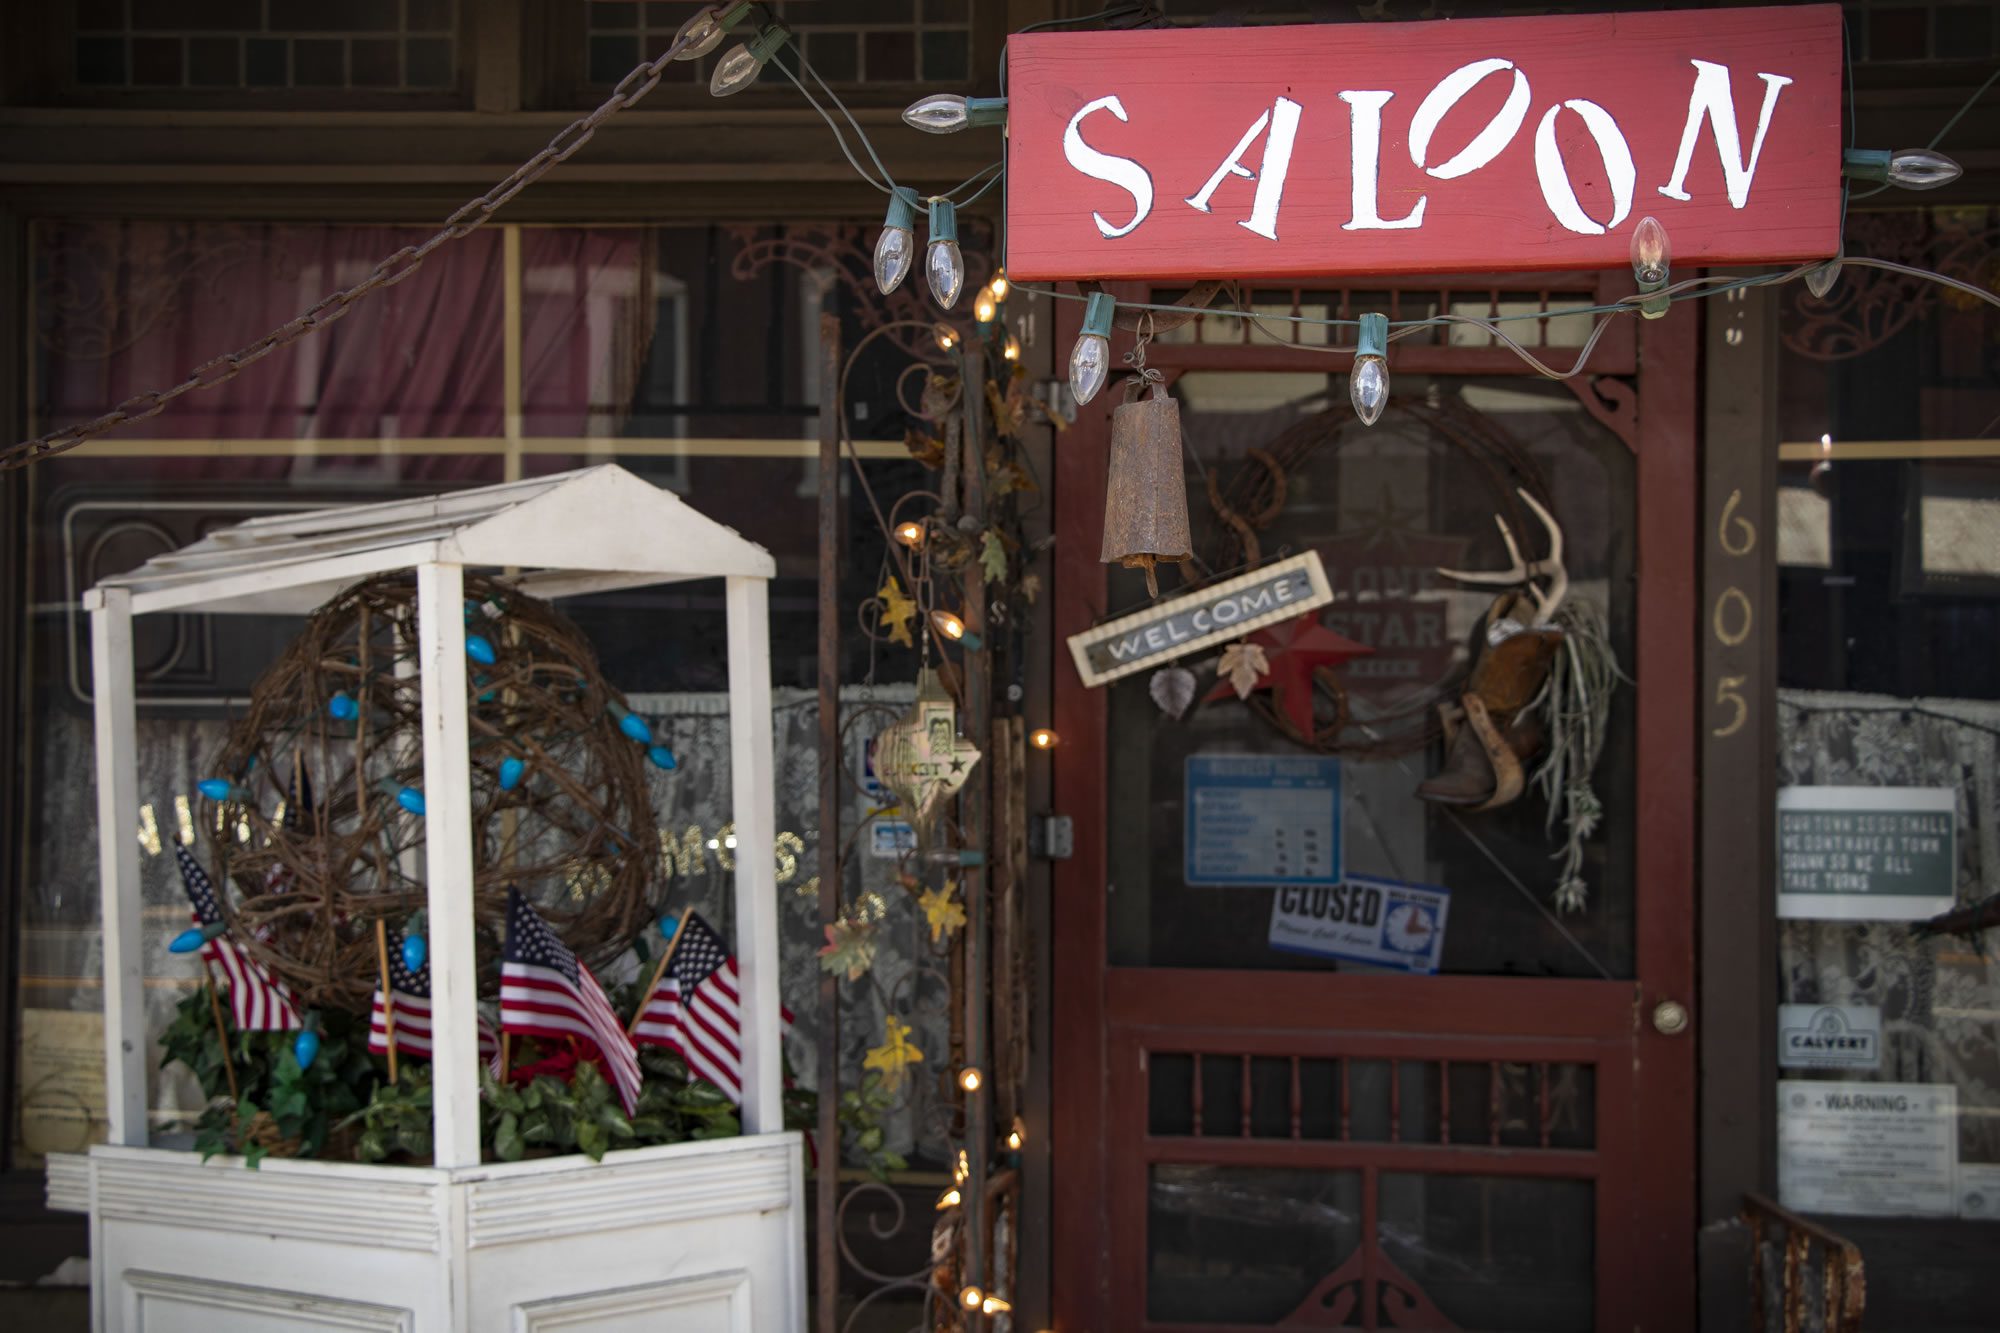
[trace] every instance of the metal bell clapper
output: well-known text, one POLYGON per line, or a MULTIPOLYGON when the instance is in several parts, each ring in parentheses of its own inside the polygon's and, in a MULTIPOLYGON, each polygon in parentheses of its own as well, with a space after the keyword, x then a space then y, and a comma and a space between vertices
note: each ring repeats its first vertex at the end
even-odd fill
POLYGON ((1126 400, 1113 410, 1101 561, 1143 568, 1150 596, 1159 596, 1154 567, 1158 561, 1183 562, 1191 558, 1190 524, 1185 492, 1179 405, 1157 380, 1135 378, 1127 383, 1126 400))

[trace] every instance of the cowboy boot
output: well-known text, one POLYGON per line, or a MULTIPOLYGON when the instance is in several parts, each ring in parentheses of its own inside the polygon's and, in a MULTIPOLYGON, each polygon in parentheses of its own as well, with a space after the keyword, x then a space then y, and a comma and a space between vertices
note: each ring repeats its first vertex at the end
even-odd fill
POLYGON ((1485 810, 1511 803, 1525 790, 1525 762, 1539 750, 1544 740, 1539 719, 1522 714, 1542 688, 1563 633, 1555 627, 1521 628, 1487 647, 1473 667, 1463 699, 1463 725, 1449 731, 1446 762, 1440 772, 1418 786, 1417 796, 1436 803, 1485 810))

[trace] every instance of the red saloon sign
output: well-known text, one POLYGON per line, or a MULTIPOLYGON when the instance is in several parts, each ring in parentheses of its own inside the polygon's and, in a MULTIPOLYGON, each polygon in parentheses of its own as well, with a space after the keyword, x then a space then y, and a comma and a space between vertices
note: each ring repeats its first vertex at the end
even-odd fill
POLYGON ((1838 6, 1792 7, 1373 24, 1018 35, 1009 40, 1007 270, 1018 280, 1266 278, 1609 268, 1628 264, 1632 229, 1649 214, 1665 225, 1675 261, 1692 266, 1820 259, 1837 251, 1840 219, 1842 30, 1838 6))

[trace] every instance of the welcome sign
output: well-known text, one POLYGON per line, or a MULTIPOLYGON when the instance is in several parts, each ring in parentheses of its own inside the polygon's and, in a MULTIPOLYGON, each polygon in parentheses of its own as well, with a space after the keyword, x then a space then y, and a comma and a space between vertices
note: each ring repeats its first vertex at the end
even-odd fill
POLYGON ((1331 601, 1331 590, 1318 553, 1308 552, 1169 600, 1068 639, 1077 670, 1087 688, 1241 637, 1254 630, 1298 615, 1331 601))
POLYGON ((1666 226, 1674 260, 1689 267, 1824 258, 1838 250, 1842 168, 1840 8, 1831 5, 1399 23, 1017 35, 1008 42, 1008 273, 1017 280, 1190 279, 1619 268, 1629 263, 1631 230, 1648 214, 1666 226))

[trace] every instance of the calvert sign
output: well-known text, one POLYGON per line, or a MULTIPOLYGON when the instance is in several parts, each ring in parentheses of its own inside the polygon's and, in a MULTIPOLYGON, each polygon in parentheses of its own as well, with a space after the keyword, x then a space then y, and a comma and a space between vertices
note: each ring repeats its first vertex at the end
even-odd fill
POLYGON ((1023 35, 1009 39, 1008 274, 1018 280, 1265 278, 1615 268, 1629 263, 1631 229, 1648 214, 1666 226, 1674 260, 1689 266, 1822 259, 1838 250, 1842 161, 1840 9, 1832 5, 1400 23, 1023 35))

